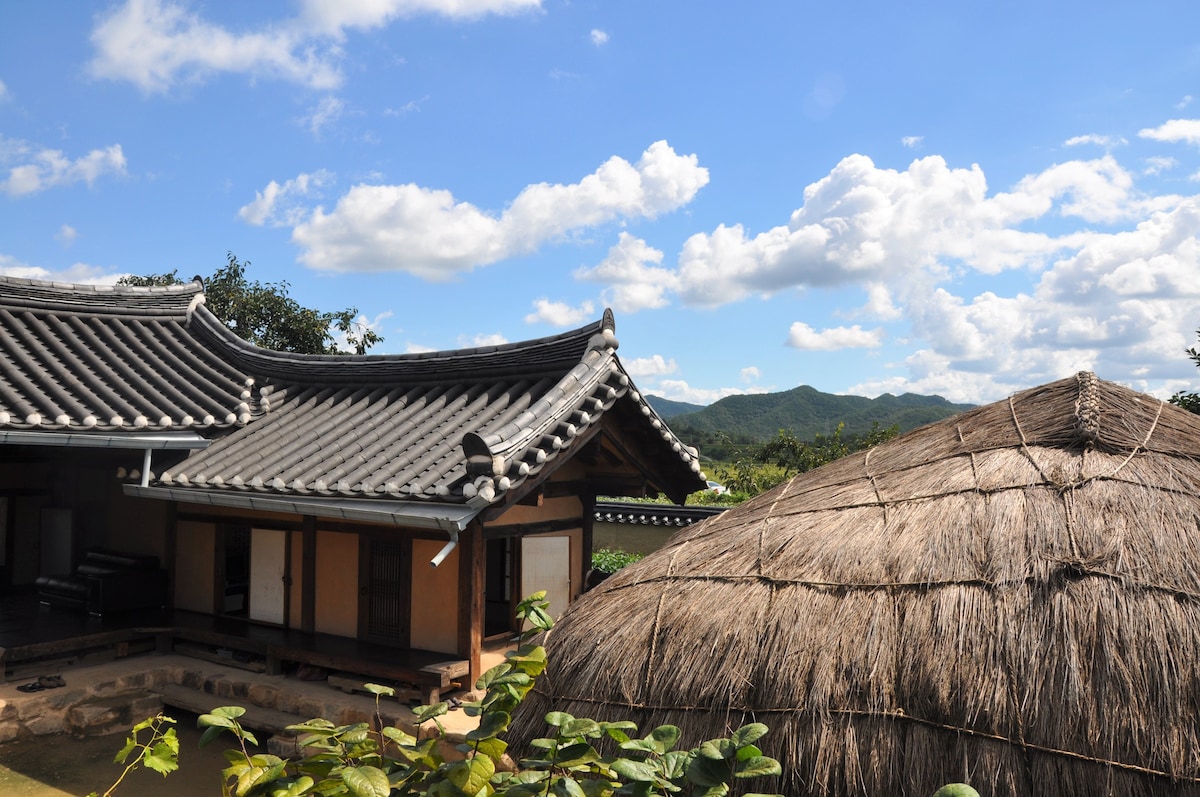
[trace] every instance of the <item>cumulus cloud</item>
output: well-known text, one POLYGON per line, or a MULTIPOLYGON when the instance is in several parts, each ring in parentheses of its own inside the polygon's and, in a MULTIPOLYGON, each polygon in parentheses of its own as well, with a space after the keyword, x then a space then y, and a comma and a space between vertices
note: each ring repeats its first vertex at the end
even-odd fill
POLYGON ((307 212, 307 207, 299 200, 317 195, 320 188, 332 182, 334 175, 325 169, 310 173, 302 173, 295 178, 286 181, 282 184, 271 180, 262 191, 257 192, 254 200, 239 209, 238 216, 244 221, 255 226, 269 225, 273 227, 288 226, 298 223, 307 212))
POLYGON ((93 185, 102 175, 126 175, 126 160, 120 144, 93 150, 84 155, 72 159, 59 150, 35 146, 19 140, 5 139, 0 135, 0 175, 6 168, 7 176, 0 180, 0 191, 14 197, 36 193, 51 188, 81 182, 93 185))
POLYGON ((805 351, 879 347, 885 335, 916 345, 915 354, 891 365, 893 376, 852 386, 849 391, 872 396, 884 391, 938 393, 958 401, 981 402, 1083 369, 1157 390, 1188 368, 1179 352, 1194 342, 1200 291, 1200 196, 1152 195, 1140 190, 1133 174, 1108 153, 1096 159, 1065 161, 1024 177, 1006 191, 990 192, 981 166, 953 169, 937 155, 915 160, 904 170, 881 169, 863 155, 851 155, 803 191, 803 202, 786 223, 756 234, 733 222, 689 237, 671 266, 641 239, 626 235, 601 265, 576 271, 577 278, 606 282, 610 291, 654 297, 645 307, 676 301, 695 307, 710 307, 798 290, 817 298, 824 292, 862 292, 866 300, 851 312, 861 323, 817 330, 801 322, 791 328, 788 343, 805 351))
POLYGON ((609 34, 601 29, 592 29, 590 33, 590 37, 592 44, 598 47, 602 46, 609 41, 609 34))
POLYGON ((357 185, 349 190, 329 213, 320 206, 293 229, 292 240, 302 248, 300 260, 314 269, 338 272, 405 271, 429 280, 443 280, 504 258, 534 252, 542 245, 574 232, 620 219, 653 218, 687 204, 708 181, 708 170, 699 166, 695 155, 679 155, 663 140, 649 146, 635 164, 614 156, 577 183, 527 185, 500 215, 455 199, 451 192, 414 185, 357 185))
POLYGON ((834 327, 817 331, 804 322, 797 321, 792 324, 788 334, 787 345, 806 351, 833 351, 856 348, 876 348, 881 345, 884 335, 884 329, 865 330, 859 325, 834 327))
POLYGON ((739 375, 742 382, 747 384, 755 381, 761 377, 761 372, 759 368, 754 366, 748 366, 740 370, 739 375))
POLYGON ((540 0, 373 0, 369 2, 344 2, 340 0, 306 0, 298 17, 282 20, 247 32, 234 32, 204 19, 185 3, 171 0, 128 0, 101 17, 90 37, 96 52, 88 67, 94 78, 128 81, 147 93, 166 92, 181 81, 200 81, 213 74, 230 73, 289 81, 320 90, 334 89, 342 83, 342 43, 348 30, 367 30, 383 26, 398 18, 427 14, 467 20, 490 14, 508 14, 540 7, 540 0))
POLYGON ((1102 147, 1107 149, 1117 145, 1123 145, 1128 142, 1123 138, 1097 134, 1085 134, 1067 139, 1064 143, 1065 146, 1070 147, 1085 145, 1092 145, 1102 147))
POLYGON ((761 394, 769 391, 765 388, 741 388, 727 387, 711 389, 697 388, 692 386, 684 380, 662 380, 645 391, 658 395, 669 400, 704 405, 710 404, 722 398, 733 395, 740 395, 761 394))
POLYGON ((323 98, 314 106, 310 108, 308 114, 301 119, 301 125, 307 129, 315 138, 319 138, 323 129, 338 120, 342 115, 345 109, 345 102, 341 99, 331 95, 323 98))
POLYGON ((626 370, 633 378, 659 377, 675 373, 679 369, 674 359, 668 359, 656 354, 646 358, 636 358, 623 362, 626 370))
POLYGON ((540 298, 534 301, 534 312, 525 316, 525 323, 546 323, 556 327, 572 327, 579 326, 590 320, 594 320, 594 306, 592 302, 586 300, 577 307, 573 307, 561 302, 553 302, 545 298, 540 298))
POLYGON ((37 266, 33 266, 7 254, 0 253, 0 275, 20 278, 97 285, 113 285, 121 276, 128 276, 124 273, 112 271, 80 262, 65 268, 52 270, 37 266))
POLYGON ((63 224, 55 236, 56 240, 60 241, 65 247, 70 247, 74 242, 78 236, 77 230, 69 225, 63 224))
POLYGON ((1145 128, 1138 132, 1139 137, 1165 142, 1174 143, 1182 142, 1190 144, 1200 144, 1200 119, 1175 119, 1168 121, 1156 128, 1145 128))
POLYGON ((594 267, 577 269, 574 275, 577 279, 608 284, 602 292, 603 301, 616 311, 629 313, 666 306, 669 302, 666 293, 678 289, 678 276, 674 271, 661 267, 663 252, 648 245, 644 240, 622 231, 616 245, 611 248, 606 258, 594 267))
POLYGON ((924 136, 904 136, 901 140, 902 145, 907 148, 914 149, 920 147, 924 140, 924 136))
POLYGON ((490 347, 503 345, 509 342, 507 338, 500 333, 480 333, 468 338, 464 337, 460 338, 460 344, 467 347, 490 347))

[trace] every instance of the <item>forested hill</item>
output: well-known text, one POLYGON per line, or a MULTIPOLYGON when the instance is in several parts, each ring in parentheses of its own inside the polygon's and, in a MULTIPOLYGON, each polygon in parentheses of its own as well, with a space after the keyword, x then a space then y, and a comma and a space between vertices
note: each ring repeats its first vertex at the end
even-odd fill
POLYGON ((896 424, 902 432, 951 416, 972 407, 968 404, 954 404, 939 396, 885 394, 873 399, 856 396, 827 394, 806 385, 776 393, 729 396, 705 407, 646 395, 647 400, 680 438, 693 445, 708 440, 721 433, 734 442, 764 442, 772 438, 782 429, 790 430, 800 440, 832 434, 840 422, 845 424, 844 434, 853 435, 869 431, 876 421, 882 429, 896 424))

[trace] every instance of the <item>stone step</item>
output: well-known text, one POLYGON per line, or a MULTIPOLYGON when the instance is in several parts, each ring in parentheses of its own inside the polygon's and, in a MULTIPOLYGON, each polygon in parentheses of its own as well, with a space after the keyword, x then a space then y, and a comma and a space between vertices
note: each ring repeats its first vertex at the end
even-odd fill
MULTIPOLYGON (((239 723, 252 730, 274 735, 293 735, 286 731, 287 726, 303 723, 310 719, 278 710, 250 705, 244 707, 246 713, 238 719, 239 723)), ((161 696, 164 705, 180 708, 198 714, 208 714, 221 703, 222 698, 191 688, 168 684, 156 688, 156 692, 161 696)))

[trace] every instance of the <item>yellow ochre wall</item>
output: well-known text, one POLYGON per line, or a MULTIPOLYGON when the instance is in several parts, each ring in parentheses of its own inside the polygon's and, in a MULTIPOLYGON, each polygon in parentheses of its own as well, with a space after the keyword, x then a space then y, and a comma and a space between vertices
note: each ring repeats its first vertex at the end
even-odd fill
POLYGON ((212 523, 182 522, 178 523, 176 539, 175 605, 178 609, 211 614, 214 602, 213 587, 215 544, 215 527, 212 523))
POLYGON ((430 566, 430 561, 445 544, 445 540, 429 540, 415 539, 413 543, 411 633, 411 647, 450 653, 455 653, 457 649, 458 617, 459 608, 457 591, 459 567, 459 549, 457 548, 436 568, 430 566))
MULTIPOLYGON (((354 534, 323 531, 317 531, 316 558, 315 631, 352 637, 358 634, 358 597, 359 537, 354 534)), ((293 613, 299 615, 299 606, 294 604, 293 613)), ((293 570, 293 578, 298 578, 299 574, 293 570)))

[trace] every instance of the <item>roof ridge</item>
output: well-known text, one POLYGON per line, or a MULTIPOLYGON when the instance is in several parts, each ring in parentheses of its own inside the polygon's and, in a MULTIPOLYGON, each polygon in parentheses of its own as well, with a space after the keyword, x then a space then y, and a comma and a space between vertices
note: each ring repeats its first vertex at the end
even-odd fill
POLYGON ((63 311, 67 309, 77 313, 107 314, 130 316, 175 316, 184 318, 197 296, 203 296, 203 285, 198 281, 176 285, 158 286, 103 285, 41 280, 20 277, 0 276, 0 305, 15 308, 63 311))

